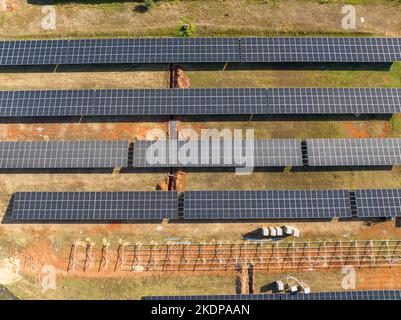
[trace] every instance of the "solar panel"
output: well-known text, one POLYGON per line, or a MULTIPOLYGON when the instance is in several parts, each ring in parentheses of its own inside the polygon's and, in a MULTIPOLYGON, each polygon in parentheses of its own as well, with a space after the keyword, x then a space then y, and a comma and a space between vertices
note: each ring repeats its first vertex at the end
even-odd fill
POLYGON ((267 190, 251 191, 241 190, 239 191, 189 191, 184 193, 184 219, 327 219, 335 217, 346 218, 351 217, 350 201, 348 191, 344 190, 267 190))
POLYGON ((271 114, 389 114, 401 112, 401 89, 397 88, 274 88, 272 89, 267 89, 268 101, 268 113, 271 114))
POLYGON ((301 141, 293 139, 273 139, 271 140, 251 140, 252 144, 247 144, 246 140, 204 140, 176 141, 135 141, 133 151, 133 167, 241 167, 243 166, 256 167, 293 166, 302 166, 302 162, 301 141))
POLYGON ((263 114, 267 112, 267 101, 266 90, 261 88, 222 88, 220 89, 188 89, 184 90, 178 89, 143 89, 99 90, 61 90, 39 91, 0 91, 0 117, 74 116, 129 115, 147 116, 152 115, 202 115, 249 114, 263 114))
POLYGON ((174 63, 253 62, 388 62, 401 61, 401 38, 335 37, 277 37, 275 38, 139 38, 55 40, 0 41, 0 65, 84 64, 125 63, 174 63))
POLYGON ((143 300, 401 300, 401 290, 368 290, 366 291, 353 291, 331 292, 314 292, 307 294, 303 293, 285 294, 287 293, 277 294, 258 294, 214 295, 179 296, 148 296, 143 298, 143 300))
POLYGON ((12 210, 10 220, 15 222, 22 221, 114 221, 145 220, 157 220, 167 218, 172 219, 176 218, 178 207, 178 196, 176 192, 150 191, 152 192, 20 192, 14 194, 12 210))
POLYGON ((91 90, 57 90, 41 91, 0 91, 0 117, 21 117, 70 116, 95 115, 103 110, 100 105, 96 109, 93 104, 95 91, 91 90))
POLYGON ((128 165, 128 141, 31 141, 29 142, 0 142, 0 168, 7 169, 40 168, 102 168, 125 167, 128 165))
POLYGON ((125 89, 103 90, 55 90, 33 91, 0 91, 0 117, 88 116, 112 116, 127 115, 138 116, 189 115, 228 115, 277 114, 382 114, 401 113, 401 89, 397 88, 273 88, 269 89, 257 88, 209 88, 207 89, 125 89))
POLYGON ((239 62, 239 40, 234 38, 150 38, 122 39, 90 39, 68 40, 38 40, 16 41, 0 41, 0 65, 34 65, 57 64, 90 64, 125 63, 157 63, 212 62, 239 62))
POLYGON ((376 139, 308 139, 307 142, 308 157, 310 166, 365 166, 396 165, 401 164, 401 139, 381 138, 376 139))
POLYGON ((22 41, 0 41, 0 65, 4 66, 19 65, 38 65, 61 64, 65 62, 65 58, 68 53, 68 40, 24 40, 22 41))
POLYGON ((357 211, 357 215, 359 218, 380 217, 390 217, 401 216, 401 189, 370 189, 366 190, 355 190, 356 203, 357 211))
POLYGON ((251 114, 266 113, 267 106, 265 90, 260 88, 230 88, 226 89, 161 89, 118 90, 100 90, 96 92, 95 107, 102 106, 108 111, 110 109, 119 114, 146 115, 193 115, 236 114, 251 114))
POLYGON ((248 62, 335 62, 339 63, 368 62, 380 63, 401 61, 401 38, 339 37, 274 37, 272 38, 244 38, 240 39, 241 53, 241 62, 248 62))

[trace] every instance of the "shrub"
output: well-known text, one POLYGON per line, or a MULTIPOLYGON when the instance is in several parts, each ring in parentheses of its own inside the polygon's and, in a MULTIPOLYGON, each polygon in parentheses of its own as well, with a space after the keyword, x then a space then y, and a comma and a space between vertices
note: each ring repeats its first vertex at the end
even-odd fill
POLYGON ((180 36, 185 37, 192 37, 195 33, 196 32, 196 28, 195 24, 191 22, 186 19, 182 19, 181 22, 179 30, 180 36))

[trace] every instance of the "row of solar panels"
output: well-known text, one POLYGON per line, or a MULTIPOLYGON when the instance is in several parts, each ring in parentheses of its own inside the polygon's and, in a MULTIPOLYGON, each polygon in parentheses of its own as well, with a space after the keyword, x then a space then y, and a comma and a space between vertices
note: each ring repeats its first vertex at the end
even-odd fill
POLYGON ((267 115, 318 114, 386 114, 401 113, 401 88, 250 88, 214 89, 126 89, 104 90, 56 90, 34 91, 0 91, 0 117, 32 117, 77 116, 154 116, 177 115, 250 115, 254 114, 267 115))
POLYGON ((127 167, 142 168, 183 167, 191 168, 204 167, 272 167, 301 166, 306 165, 319 167, 338 166, 388 166, 401 164, 401 138, 377 138, 375 139, 307 139, 303 145, 300 140, 292 139, 249 140, 164 140, 152 141, 138 140, 133 144, 132 159, 129 154, 129 142, 125 141, 47 141, 15 142, 0 142, 0 169, 37 169, 102 168, 127 167), (129 164, 130 157, 133 162, 129 164))
POLYGON ((152 38, 106 39, 52 40, 0 41, 0 65, 6 66, 13 65, 81 64, 144 63, 207 63, 230 62, 244 63, 265 62, 368 62, 381 63, 401 61, 401 38, 335 37, 274 37, 272 38, 152 38))
POLYGON ((401 290, 368 290, 364 291, 350 291, 328 292, 314 292, 307 294, 303 293, 287 294, 252 294, 244 295, 246 294, 226 295, 207 295, 185 296, 149 296, 143 297, 143 300, 194 300, 198 301, 201 300, 205 301, 234 300, 267 300, 271 301, 286 300, 401 300, 401 290))
POLYGON ((15 193, 12 200, 11 213, 8 219, 12 222, 79 221, 127 221, 173 219, 202 220, 300 219, 365 218, 387 218, 401 216, 401 189, 370 189, 353 191, 343 190, 266 190, 248 191, 244 190, 236 191, 188 191, 179 195, 176 191, 166 192, 157 191, 153 192, 25 192, 15 193), (179 208, 179 197, 183 204, 183 211, 181 215, 179 208))

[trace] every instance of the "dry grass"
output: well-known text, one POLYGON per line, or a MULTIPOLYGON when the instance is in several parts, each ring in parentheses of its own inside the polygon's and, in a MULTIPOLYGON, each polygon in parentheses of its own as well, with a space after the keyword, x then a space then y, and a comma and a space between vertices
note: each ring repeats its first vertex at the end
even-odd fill
POLYGON ((90 67, 87 72, 82 72, 78 67, 65 70, 65 68, 59 68, 55 74, 51 69, 45 70, 32 68, 25 70, 27 72, 13 72, 14 70, 3 69, 0 73, 0 90, 13 90, 68 89, 102 89, 125 88, 164 88, 168 87, 168 72, 162 70, 150 69, 143 71, 136 67, 131 66, 127 67, 120 66, 115 68, 98 69, 95 67, 90 67))
MULTIPOLYGON (((21 9, 15 12, 2 14, 0 33, 0 37, 7 38, 45 37, 130 35, 135 36, 170 36, 177 35, 180 20, 185 17, 195 22, 198 36, 223 35, 265 35, 283 33, 291 34, 314 33, 344 33, 341 24, 343 3, 336 3, 320 4, 316 1, 303 1, 301 6, 298 1, 292 0, 270 1, 259 1, 237 0, 225 1, 204 0, 200 1, 186 1, 164 2, 148 12, 142 14, 136 10, 138 4, 130 2, 124 2, 96 4, 65 4, 56 6, 57 14, 57 30, 42 30, 41 21, 44 15, 41 13, 42 5, 29 5, 24 1, 20 1, 21 9)), ((396 35, 400 34, 400 23, 401 7, 394 2, 383 2, 357 5, 358 20, 356 32, 361 33, 396 35), (358 19, 364 17, 364 24, 358 19)))

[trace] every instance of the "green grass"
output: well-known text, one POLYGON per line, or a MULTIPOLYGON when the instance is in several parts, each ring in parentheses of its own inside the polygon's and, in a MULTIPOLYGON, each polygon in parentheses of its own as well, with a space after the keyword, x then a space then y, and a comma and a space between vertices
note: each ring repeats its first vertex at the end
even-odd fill
MULTIPOLYGON (((144 296, 155 295, 193 295, 216 294, 236 294, 236 276, 233 272, 219 275, 206 273, 201 275, 187 274, 183 275, 171 274, 114 278, 75 278, 71 277, 67 278, 60 277, 56 278, 56 289, 43 292, 39 283, 31 276, 26 277, 18 283, 7 286, 7 298, 32 299, 94 299, 99 300, 140 299, 144 296)), ((320 291, 325 290, 330 291, 341 290, 341 280, 343 276, 340 271, 325 272, 313 271, 314 272, 266 273, 255 272, 255 293, 261 293, 266 292, 266 285, 278 280, 285 280, 285 274, 289 274, 304 282, 311 287, 313 291, 320 291)))
POLYGON ((191 83, 191 87, 290 87, 401 87, 401 63, 393 63, 390 71, 384 70, 314 70, 275 70, 267 68, 263 70, 251 68, 250 70, 241 70, 235 65, 230 66, 223 72, 221 66, 214 66, 212 70, 207 70, 189 65, 183 65, 190 79, 191 83))
POLYGON ((56 289, 42 292, 40 283, 36 283, 34 277, 25 277, 21 282, 7 286, 11 293, 21 299, 95 299, 99 300, 140 299, 144 296, 151 295, 193 295, 209 293, 210 294, 235 293, 235 277, 232 273, 223 275, 187 275, 183 276, 177 275, 157 275, 134 277, 108 278, 84 278, 86 277, 75 278, 71 277, 67 278, 60 277, 56 278, 56 289))

